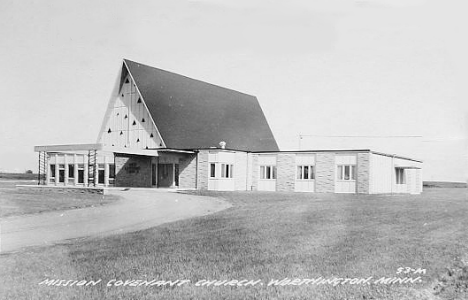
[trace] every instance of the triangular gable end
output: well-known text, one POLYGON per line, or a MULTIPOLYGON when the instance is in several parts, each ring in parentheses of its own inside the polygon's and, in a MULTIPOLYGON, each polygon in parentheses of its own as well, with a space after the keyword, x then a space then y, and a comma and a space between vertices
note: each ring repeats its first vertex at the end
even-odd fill
POLYGON ((113 98, 110 101, 106 114, 104 122, 99 135, 98 142, 110 147, 115 147, 139 149, 145 149, 164 148, 165 144, 145 103, 143 98, 136 85, 124 62, 121 72, 120 80, 115 83, 119 85, 114 88, 113 98))

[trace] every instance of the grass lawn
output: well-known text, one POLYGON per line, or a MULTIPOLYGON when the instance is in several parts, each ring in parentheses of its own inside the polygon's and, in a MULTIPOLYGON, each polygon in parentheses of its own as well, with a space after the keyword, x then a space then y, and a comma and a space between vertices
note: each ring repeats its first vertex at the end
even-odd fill
POLYGON ((48 211, 87 207, 92 206, 103 205, 117 200, 116 196, 107 195, 81 194, 43 193, 31 190, 16 190, 16 184, 34 184, 34 181, 28 180, 8 180, 2 179, 0 182, 0 217, 4 217, 18 215, 39 213, 48 211))
POLYGON ((468 299, 468 208, 467 189, 435 189, 428 189, 420 196, 401 195, 387 196, 235 192, 205 192, 200 194, 223 198, 232 203, 232 208, 216 214, 168 224, 144 231, 107 237, 73 241, 47 248, 28 249, 22 252, 0 256, 1 299, 341 299, 468 299), (310 284, 281 286, 267 286, 270 280, 288 278, 313 279, 321 276, 327 278, 367 278, 371 276, 376 280, 382 277, 422 277, 420 283, 353 285, 310 284), (191 280, 180 286, 105 286, 112 279, 123 280, 191 280), (205 280, 260 280, 263 285, 245 286, 196 286, 196 281, 205 280), (54 286, 38 285, 45 279, 82 280, 103 280, 95 286, 54 286), (396 274, 400 267, 422 268, 427 271, 425 275, 411 274, 396 274))

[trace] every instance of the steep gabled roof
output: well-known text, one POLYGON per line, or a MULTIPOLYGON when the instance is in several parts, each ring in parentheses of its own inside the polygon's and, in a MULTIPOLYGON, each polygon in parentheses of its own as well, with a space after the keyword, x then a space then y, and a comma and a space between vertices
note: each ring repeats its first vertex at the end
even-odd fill
POLYGON ((144 100, 167 148, 182 149, 197 149, 213 147, 218 147, 221 141, 225 141, 228 148, 249 151, 279 151, 278 146, 256 97, 214 85, 128 60, 124 60, 124 69, 127 68, 144 100))

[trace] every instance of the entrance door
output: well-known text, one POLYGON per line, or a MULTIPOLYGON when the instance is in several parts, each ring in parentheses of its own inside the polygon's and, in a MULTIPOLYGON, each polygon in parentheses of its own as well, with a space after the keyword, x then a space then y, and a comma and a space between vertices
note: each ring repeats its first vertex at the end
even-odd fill
POLYGON ((156 186, 157 182, 157 166, 156 164, 152 164, 152 186, 156 186))
POLYGON ((157 173, 158 171, 158 187, 169 187, 173 186, 174 180, 174 171, 173 164, 158 164, 157 173))

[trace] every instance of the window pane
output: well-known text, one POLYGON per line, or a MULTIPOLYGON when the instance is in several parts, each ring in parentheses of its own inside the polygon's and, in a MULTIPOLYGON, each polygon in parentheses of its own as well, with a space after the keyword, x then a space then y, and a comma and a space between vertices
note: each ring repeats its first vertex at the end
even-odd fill
POLYGON ((302 179, 302 166, 298 166, 297 169, 297 179, 302 179))
POLYGON ((230 165, 229 172, 229 178, 233 178, 233 165, 230 165))
POLYGON ((104 170, 98 170, 98 183, 103 184, 104 184, 104 170))
POLYGON ((109 178, 115 178, 115 164, 109 164, 109 178))
POLYGON ((64 181, 65 171, 61 169, 59 169, 59 182, 63 183, 64 181))
POLYGON ((216 164, 212 163, 210 165, 210 177, 213 178, 215 177, 215 165, 216 164))
POLYGON ((221 164, 221 177, 224 178, 225 178, 226 166, 225 164, 221 164))
POLYGON ((314 166, 310 166, 310 179, 315 179, 315 173, 314 166))
POLYGON ((70 178, 74 178, 74 165, 70 164, 68 166, 68 177, 70 178))
POLYGON ((230 169, 230 165, 226 165, 226 168, 225 173, 226 171, 225 176, 227 178, 229 178, 230 169))
POLYGON ((266 169, 266 179, 271 179, 271 166, 267 166, 266 169))
POLYGON ((344 180, 350 180, 350 166, 346 165, 348 166, 344 166, 344 180))
POLYGON ((78 183, 84 183, 84 170, 78 170, 78 183))
POLYGON ((338 175, 338 179, 341 180, 343 180, 343 166, 338 166, 338 170, 337 171, 338 175))
POLYGON ((309 179, 309 168, 308 166, 304 166, 303 168, 304 170, 304 174, 303 179, 309 179))
POLYGON ((272 179, 276 179, 276 166, 272 166, 272 169, 273 173, 272 171, 273 175, 272 173, 272 179))
POLYGON ((356 167, 357 166, 353 165, 351 167, 351 180, 356 180, 356 167))
POLYGON ((265 166, 261 166, 260 169, 260 177, 261 179, 265 179, 265 166))
POLYGON ((55 167, 57 166, 53 165, 50 165, 50 176, 51 178, 55 178, 55 167))

